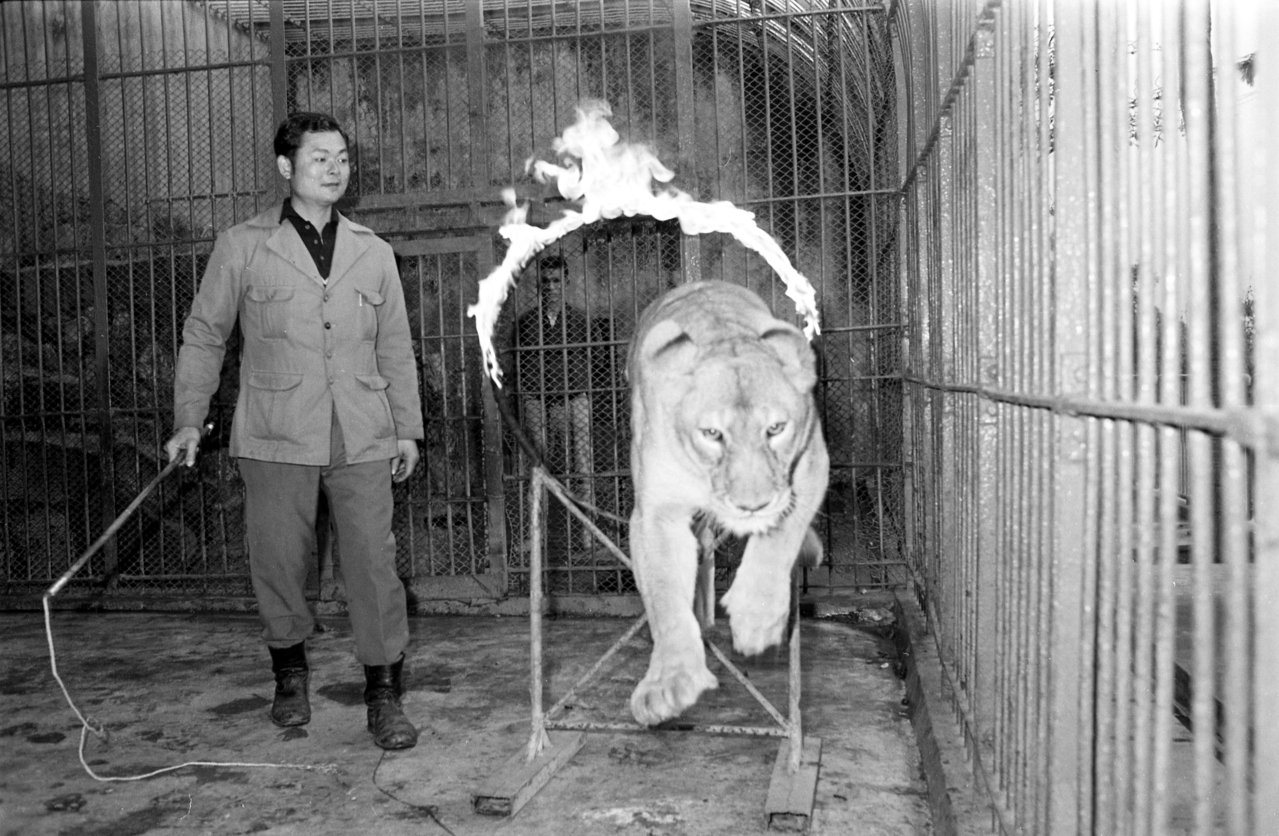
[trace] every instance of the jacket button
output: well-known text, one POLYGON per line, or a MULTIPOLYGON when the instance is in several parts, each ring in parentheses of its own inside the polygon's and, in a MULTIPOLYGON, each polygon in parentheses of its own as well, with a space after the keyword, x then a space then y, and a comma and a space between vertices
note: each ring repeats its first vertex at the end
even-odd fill
POLYGON ((326 330, 327 329, 331 329, 331 322, 325 322, 324 326, 326 330))

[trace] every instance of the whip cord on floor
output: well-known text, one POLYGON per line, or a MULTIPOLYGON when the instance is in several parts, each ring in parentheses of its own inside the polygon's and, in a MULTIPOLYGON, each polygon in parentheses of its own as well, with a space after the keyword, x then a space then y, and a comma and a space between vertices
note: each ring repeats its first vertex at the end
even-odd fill
POLYGON ((377 783, 377 774, 388 753, 384 749, 373 771, 371 781, 374 787, 390 799, 412 809, 422 816, 431 820, 450 836, 457 836, 438 817, 438 805, 421 804, 407 801, 398 797, 377 783))
MULTIPOLYGON (((52 673, 68 704, 81 723, 78 751, 80 762, 87 773, 94 779, 101 782, 116 782, 139 781, 184 768, 202 766, 257 768, 297 769, 321 772, 336 772, 337 764, 320 765, 261 763, 192 761, 133 776, 100 776, 91 768, 85 758, 85 746, 90 732, 102 740, 109 740, 109 734, 104 726, 85 716, 76 705, 58 671, 52 627, 50 602, 58 593, 104 544, 110 540, 161 481, 178 468, 184 460, 179 456, 167 464, 82 555, 43 595, 44 618, 52 673)), ((211 423, 203 428, 202 436, 207 434, 212 427, 211 423)))
POLYGON ((80 739, 78 749, 79 759, 86 772, 94 779, 101 782, 120 782, 139 781, 184 768, 201 766, 251 768, 299 769, 328 773, 337 771, 337 764, 323 764, 319 765, 267 763, 198 761, 192 761, 159 769, 143 774, 128 776, 103 776, 96 773, 87 762, 85 756, 85 746, 90 732, 102 740, 109 740, 109 733, 103 725, 84 715, 76 705, 58 671, 56 653, 53 638, 49 601, 47 596, 44 600, 44 615, 52 674, 59 686, 69 706, 81 723, 80 739))

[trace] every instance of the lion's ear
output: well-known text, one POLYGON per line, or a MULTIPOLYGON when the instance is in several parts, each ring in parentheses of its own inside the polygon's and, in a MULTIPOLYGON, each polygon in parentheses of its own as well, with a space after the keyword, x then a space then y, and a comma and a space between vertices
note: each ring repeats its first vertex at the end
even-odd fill
POLYGON ((816 363, 813 351, 803 333, 793 326, 782 324, 761 334, 761 338, 774 352, 782 362, 786 373, 800 391, 807 391, 812 389, 816 382, 816 363))
POLYGON ((659 373, 684 373, 690 369, 697 349, 690 336, 675 320, 667 319, 654 324, 645 336, 641 345, 639 357, 643 364, 659 373))

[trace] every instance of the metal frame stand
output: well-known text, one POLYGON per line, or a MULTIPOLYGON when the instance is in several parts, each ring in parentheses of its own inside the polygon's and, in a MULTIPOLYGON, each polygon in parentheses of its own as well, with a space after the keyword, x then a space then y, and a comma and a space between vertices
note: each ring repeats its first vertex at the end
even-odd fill
MULTIPOLYGON (((581 511, 560 482, 538 464, 532 468, 530 499, 532 523, 530 561, 530 694, 533 724, 527 746, 515 755, 472 796, 473 811, 483 815, 514 816, 582 746, 587 732, 623 732, 676 731, 782 738, 765 803, 766 824, 773 830, 804 831, 810 825, 821 756, 821 739, 803 736, 801 715, 800 634, 797 616, 789 645, 789 716, 783 716, 713 642, 703 639, 714 656, 760 704, 778 725, 767 727, 682 724, 652 729, 633 722, 603 723, 559 719, 566 705, 645 624, 648 616, 640 616, 551 709, 543 711, 542 612, 545 601, 542 586, 542 507, 548 490, 619 560, 630 569, 632 563, 622 550, 581 511)), ((694 610, 703 629, 714 624, 714 551, 708 551, 700 564, 694 610)), ((793 605, 798 608, 798 590, 792 590, 793 605)))

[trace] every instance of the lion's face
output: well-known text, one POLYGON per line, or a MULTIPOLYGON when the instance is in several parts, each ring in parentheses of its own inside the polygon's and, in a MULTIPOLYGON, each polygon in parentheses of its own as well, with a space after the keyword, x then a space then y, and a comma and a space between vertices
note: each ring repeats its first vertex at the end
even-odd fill
POLYGON ((776 527, 789 513, 794 503, 791 478, 795 458, 805 449, 812 430, 813 408, 810 391, 796 387, 806 381, 788 379, 778 361, 767 351, 753 351, 743 355, 715 358, 696 369, 676 416, 680 437, 690 455, 705 469, 712 488, 709 508, 718 523, 736 535, 762 534, 776 527))

